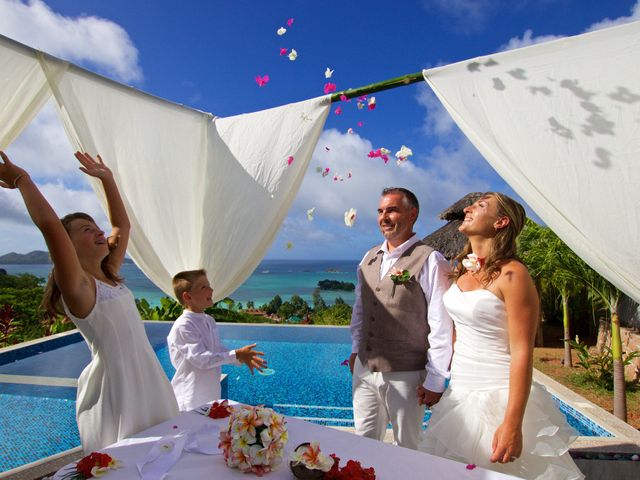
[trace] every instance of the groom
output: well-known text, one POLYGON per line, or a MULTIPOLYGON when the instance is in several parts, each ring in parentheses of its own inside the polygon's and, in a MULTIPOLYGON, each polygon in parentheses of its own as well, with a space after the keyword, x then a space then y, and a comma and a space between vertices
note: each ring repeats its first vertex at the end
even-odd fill
POLYGON ((412 192, 403 188, 388 188, 383 190, 378 209, 378 223, 385 241, 367 252, 358 267, 358 282, 351 323, 352 351, 349 361, 352 377, 354 418, 356 433, 371 438, 383 440, 388 422, 392 424, 395 441, 398 445, 415 449, 418 444, 424 413, 424 405, 430 406, 438 402, 444 390, 452 353, 453 324, 442 302, 442 296, 450 285, 448 263, 443 256, 422 242, 412 230, 419 213, 418 200, 412 192))

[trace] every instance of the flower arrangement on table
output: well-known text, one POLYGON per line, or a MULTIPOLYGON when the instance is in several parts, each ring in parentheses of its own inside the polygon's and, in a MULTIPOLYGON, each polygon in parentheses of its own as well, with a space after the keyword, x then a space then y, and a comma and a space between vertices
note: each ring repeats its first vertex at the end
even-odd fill
POLYGON ((96 452, 92 452, 92 453, 84 457, 75 464, 75 469, 61 477, 63 480, 75 480, 86 479, 103 476, 111 470, 119 468, 122 465, 116 460, 107 454, 96 452))
POLYGON ((390 271, 389 276, 393 283, 392 293, 391 295, 393 299, 395 292, 396 286, 398 285, 407 283, 411 279, 411 275, 409 271, 405 269, 404 270, 397 269, 390 271))
POLYGON ((300 480, 376 480, 375 470, 373 467, 363 468, 359 461, 352 460, 348 460, 344 467, 339 467, 340 458, 333 454, 328 456, 322 453, 318 442, 306 443, 300 445, 291 453, 290 460, 290 467, 294 477, 300 480))
POLYGON ((288 440, 288 434, 284 417, 273 410, 262 406, 254 406, 239 405, 232 407, 227 430, 220 432, 220 440, 219 447, 223 452, 223 456, 227 466, 238 469, 245 473, 252 472, 259 476, 269 472, 277 467, 282 461, 284 447, 288 440))

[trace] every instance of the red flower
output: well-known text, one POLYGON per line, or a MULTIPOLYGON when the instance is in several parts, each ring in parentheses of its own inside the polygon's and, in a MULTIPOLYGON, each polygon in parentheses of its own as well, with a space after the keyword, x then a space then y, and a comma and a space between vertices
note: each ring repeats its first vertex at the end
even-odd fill
POLYGON ((227 400, 223 400, 223 401, 219 403, 214 401, 207 414, 211 418, 216 419, 225 418, 230 416, 232 408, 228 404, 227 400))
POLYGON ((82 476, 80 477, 86 479, 94 477, 91 471, 94 467, 99 467, 101 468, 108 467, 112 461, 112 459, 109 455, 97 452, 92 452, 91 454, 86 456, 79 461, 76 465, 76 472, 82 476))
POLYGON ((337 87, 336 84, 329 82, 325 84, 324 89, 324 93, 327 94, 332 93, 330 92, 335 92, 337 87))
POLYGON ((334 464, 330 471, 325 474, 324 480, 376 480, 375 471, 373 467, 363 468, 359 462, 354 460, 348 460, 345 466, 341 468, 339 466, 340 458, 333 454, 329 455, 334 459, 334 464))

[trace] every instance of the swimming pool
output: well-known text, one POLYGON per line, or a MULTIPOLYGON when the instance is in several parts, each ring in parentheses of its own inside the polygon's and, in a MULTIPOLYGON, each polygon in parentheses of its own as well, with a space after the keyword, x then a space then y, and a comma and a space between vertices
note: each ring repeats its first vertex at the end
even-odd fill
MULTIPOLYGON (((348 327, 321 327, 220 324, 221 337, 229 348, 236 348, 252 342, 257 342, 275 373, 269 376, 251 375, 246 367, 224 366, 222 371, 228 375, 225 387, 229 398, 251 404, 266 404, 285 414, 332 426, 353 426, 351 403, 351 382, 349 369, 341 363, 350 355, 350 340, 348 327)), ((8 470, 75 447, 80 444, 75 418, 75 403, 76 389, 73 385, 83 368, 90 360, 89 350, 77 332, 0 354, 0 450, 0 472, 8 470)), ((166 322, 147 322, 144 327, 167 375, 171 377, 175 373, 169 361, 165 340, 172 323, 166 322)), ((609 432, 573 408, 554 397, 570 423, 584 436, 612 436, 609 432)))

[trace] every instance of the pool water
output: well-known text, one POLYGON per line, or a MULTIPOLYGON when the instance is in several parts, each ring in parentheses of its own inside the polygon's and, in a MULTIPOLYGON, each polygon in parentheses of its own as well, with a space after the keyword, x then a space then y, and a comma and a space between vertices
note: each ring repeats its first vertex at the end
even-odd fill
MULTIPOLYGON (((220 325, 221 336, 228 348, 238 348, 250 343, 258 342, 258 349, 264 351, 269 367, 275 371, 272 375, 252 375, 245 366, 224 366, 222 371, 228 375, 225 387, 228 398, 248 404, 266 404, 281 413, 332 426, 353 426, 351 402, 351 378, 348 366, 341 364, 350 355, 350 340, 348 328, 273 327, 262 325, 228 325, 220 325)), ((0 383, 0 472, 8 470, 78 446, 80 442, 75 417, 76 388, 47 385, 30 385, 10 383, 6 376, 0 383)), ((89 350, 78 333, 60 339, 43 342, 34 346, 0 354, 0 374, 76 379, 90 360, 89 350)), ((166 322, 147 322, 145 326, 149 339, 168 377, 173 377, 174 370, 170 363, 165 341, 171 324, 166 322)), ((611 434, 574 409, 554 398, 570 424, 585 436, 612 436, 611 434)))

